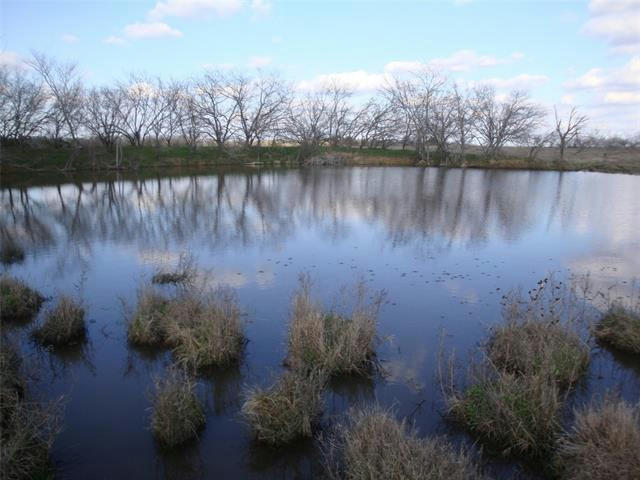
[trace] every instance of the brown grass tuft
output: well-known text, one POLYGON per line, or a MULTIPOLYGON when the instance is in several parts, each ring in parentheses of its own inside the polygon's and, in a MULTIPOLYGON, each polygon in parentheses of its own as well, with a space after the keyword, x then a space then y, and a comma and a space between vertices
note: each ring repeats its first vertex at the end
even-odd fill
POLYGON ((323 405, 323 390, 326 383, 326 374, 318 370, 314 370, 304 374, 300 372, 285 372, 276 384, 267 389, 254 388, 248 392, 247 399, 242 408, 243 414, 251 426, 258 440, 274 445, 278 445, 286 443, 301 437, 310 437, 312 433, 312 427, 321 413, 323 405))
POLYGON ((173 352, 177 360, 182 366, 193 370, 213 366, 224 366, 239 360, 245 344, 245 338, 242 324, 240 320, 240 312, 235 294, 229 289, 220 288, 207 295, 185 294, 169 303, 167 313, 166 341, 173 346, 173 352))
POLYGON ((22 361, 16 350, 4 340, 0 344, 0 471, 4 480, 16 480, 30 478, 47 478, 50 470, 49 453, 55 437, 59 431, 61 407, 60 401, 45 405, 34 402, 27 397, 26 380, 21 369, 22 361))
POLYGON ((360 410, 352 410, 347 421, 337 425, 332 435, 325 444, 325 467, 329 478, 355 480, 383 479, 396 480, 470 480, 483 478, 470 453, 464 449, 457 449, 443 437, 420 439, 415 429, 404 420, 399 422, 390 411, 376 406, 360 410))
POLYGON ((44 321, 39 327, 34 330, 33 335, 36 340, 46 346, 64 346, 74 344, 84 340, 86 334, 85 313, 84 308, 79 302, 68 296, 64 295, 59 298, 55 307, 46 314, 44 321))
POLYGON ((180 255, 178 264, 175 270, 170 271, 162 270, 157 270, 152 277, 152 283, 163 284, 193 284, 197 274, 197 271, 194 257, 188 254, 182 254, 180 255))
POLYGON ((562 478, 568 480, 632 480, 640 478, 640 404, 634 407, 621 400, 608 396, 602 401, 585 406, 575 414, 575 423, 571 430, 562 435, 558 443, 556 459, 555 463, 562 478))
POLYGON ((596 327, 595 332, 596 338, 606 344, 618 349, 637 354, 640 354, 640 312, 629 309, 619 305, 613 305, 603 317, 596 327))
POLYGON ((470 382, 466 390, 450 390, 445 398, 450 416, 471 432, 486 441, 502 455, 521 454, 532 457, 538 457, 550 450, 559 427, 559 417, 563 403, 557 384, 544 375, 517 375, 508 372, 493 370, 488 367, 479 367, 474 370, 470 368, 470 382))
POLYGON ((197 436, 198 432, 205 424, 205 417, 202 405, 195 392, 195 382, 182 369, 171 367, 165 378, 156 379, 155 391, 152 403, 152 410, 151 427, 155 436, 163 446, 172 447, 179 445, 197 436))
POLYGON ((558 283, 542 281, 530 295, 529 299, 524 300, 518 292, 512 292, 507 295, 503 311, 504 323, 493 328, 487 347, 488 358, 500 369, 520 375, 546 375, 564 389, 573 385, 586 373, 590 359, 589 346, 580 338, 578 316, 570 312, 575 311, 575 297, 558 283), (552 295, 550 299, 548 293, 552 295))
POLYGON ((0 278, 0 316, 3 322, 8 321, 26 322, 32 320, 37 313, 45 299, 40 293, 34 290, 22 281, 8 275, 2 275, 0 278))
POLYGON ((357 303, 350 316, 345 316, 332 312, 326 312, 312 300, 310 292, 311 283, 308 276, 302 275, 300 281, 300 291, 294 296, 291 321, 289 329, 289 346, 288 363, 296 369, 313 368, 323 369, 331 375, 352 373, 367 374, 372 371, 376 339, 377 317, 382 297, 379 293, 371 304, 366 303, 366 291, 363 284, 358 284, 357 303))
POLYGON ((169 301, 150 287, 144 287, 138 291, 138 301, 136 309, 131 318, 127 319, 127 333, 128 341, 132 344, 142 346, 156 346, 161 345, 165 342, 168 305, 169 301))

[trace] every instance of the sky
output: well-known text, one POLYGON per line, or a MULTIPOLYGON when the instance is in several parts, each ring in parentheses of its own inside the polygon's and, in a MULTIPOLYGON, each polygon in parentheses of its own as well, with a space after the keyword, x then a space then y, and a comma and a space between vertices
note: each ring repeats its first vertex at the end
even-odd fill
POLYGON ((463 84, 491 83, 503 94, 513 89, 524 89, 550 113, 555 105, 562 113, 573 104, 590 117, 590 127, 607 134, 640 132, 640 0, 528 1, 439 0, 403 1, 155 0, 114 1, 52 0, 0 0, 0 64, 18 64, 33 51, 43 52, 60 60, 76 62, 87 85, 110 84, 132 72, 142 72, 168 79, 185 79, 213 68, 277 73, 295 84, 300 91, 312 91, 332 78, 365 95, 374 93, 392 74, 403 74, 424 63, 463 84))

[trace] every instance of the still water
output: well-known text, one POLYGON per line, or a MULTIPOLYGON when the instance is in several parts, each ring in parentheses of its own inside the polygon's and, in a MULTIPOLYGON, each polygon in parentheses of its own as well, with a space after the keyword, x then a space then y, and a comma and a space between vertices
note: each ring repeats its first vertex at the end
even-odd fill
MULTIPOLYGON (((444 419, 435 366, 441 342, 463 355, 485 339, 487 327, 500 319, 501 294, 514 287, 528 289, 551 272, 560 277, 590 272, 594 288, 627 296, 632 279, 640 276, 640 177, 610 174, 388 167, 261 170, 154 171, 106 181, 86 179, 4 179, 0 196, 0 235, 25 249, 24 261, 2 267, 50 296, 66 293, 80 295, 86 305, 90 340, 84 349, 68 352, 44 352, 29 342, 28 328, 10 332, 38 367, 37 392, 44 398, 67 397, 63 430, 52 452, 62 478, 312 478, 319 473, 317 445, 305 441, 291 448, 270 450, 254 442, 239 413, 247 385, 268 385, 283 369, 290 301, 301 272, 310 272, 316 297, 331 307, 344 288, 363 278, 372 290, 383 289, 388 293, 378 321, 380 334, 388 339, 377 350, 385 374, 372 380, 344 379, 333 382, 327 392, 323 423, 328 426, 353 405, 377 401, 414 420, 422 435, 446 434, 463 443, 470 439, 444 419), (207 406, 207 424, 198 441, 169 454, 156 446, 149 430, 149 393, 153 380, 171 362, 171 356, 127 348, 124 314, 135 304, 136 290, 157 268, 174 266, 182 252, 191 252, 201 269, 210 271, 215 282, 237 289, 249 341, 241 366, 200 377, 200 393, 207 406)), ((575 403, 607 389, 616 389, 627 399, 640 399, 640 361, 594 347, 588 379, 575 395, 575 403)), ((490 461, 489 469, 497 476, 520 471, 518 464, 490 461)))

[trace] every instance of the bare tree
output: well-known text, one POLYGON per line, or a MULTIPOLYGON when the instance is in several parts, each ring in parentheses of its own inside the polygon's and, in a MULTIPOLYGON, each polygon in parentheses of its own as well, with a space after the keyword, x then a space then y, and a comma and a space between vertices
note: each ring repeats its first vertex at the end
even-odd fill
POLYGON ((46 107, 48 96, 41 82, 31 80, 23 70, 17 68, 13 69, 3 66, 0 70, 0 140, 5 143, 7 140, 22 141, 29 138, 41 128, 47 119, 47 111, 46 107))
POLYGON ((580 135, 588 120, 588 116, 579 114, 576 108, 572 107, 570 111, 569 116, 565 124, 558 114, 557 110, 554 106, 555 126, 555 131, 557 134, 559 142, 560 156, 560 161, 564 161, 564 155, 566 147, 570 144, 580 135))
POLYGON ((353 94, 351 90, 340 84, 334 81, 330 83, 323 88, 323 93, 328 102, 327 121, 327 134, 329 142, 333 147, 337 146, 343 139, 346 136, 352 110, 349 100, 353 94))
POLYGON ((119 123, 120 119, 119 113, 121 106, 122 98, 120 89, 111 89, 107 87, 100 88, 92 88, 89 92, 85 99, 84 106, 84 126, 108 149, 113 149, 120 127, 119 123))
POLYGON ((321 93, 309 94, 304 98, 290 102, 283 124, 283 133, 287 139, 297 142, 305 154, 314 150, 328 139, 328 128, 329 102, 326 96, 326 92, 319 92, 321 93))
POLYGON ((26 62, 40 75, 47 86, 53 98, 53 107, 62 120, 68 134, 75 144, 78 140, 78 132, 82 119, 83 88, 75 64, 71 63, 58 63, 53 59, 41 53, 33 52, 32 58, 26 62))
POLYGON ((159 136, 159 129, 167 107, 162 99, 161 90, 161 85, 145 77, 132 74, 126 83, 120 83, 118 86, 122 100, 119 106, 119 119, 118 126, 119 132, 133 145, 142 147, 150 133, 155 130, 157 139, 159 136))
POLYGON ((490 86, 482 86, 475 89, 472 101, 472 107, 475 120, 474 124, 476 135, 486 156, 492 158, 501 154, 502 149, 506 144, 520 142, 534 131, 539 125, 542 120, 544 113, 538 106, 530 102, 528 97, 525 93, 518 91, 513 91, 505 101, 498 101, 494 88, 490 86))
POLYGON ((195 99, 196 105, 199 111, 204 133, 214 141, 220 150, 224 149, 227 142, 234 134, 234 129, 238 108, 237 103, 230 98, 229 81, 226 76, 219 72, 207 72, 204 77, 196 81, 195 90, 195 99))
POLYGON ((459 86, 454 83, 452 89, 451 97, 455 114, 455 129, 457 140, 459 147, 459 157, 461 162, 464 162, 466 158, 466 147, 473 138, 473 131, 474 119, 473 110, 470 104, 468 92, 462 92, 459 86))
POLYGON ((238 129, 242 137, 242 141, 245 147, 251 147, 256 141, 259 145, 265 135, 274 130, 278 122, 282 118, 288 96, 281 80, 275 77, 260 76, 256 80, 242 75, 235 75, 228 86, 228 96, 235 102, 239 125, 238 129))
POLYGON ((430 113, 430 118, 428 126, 428 131, 432 140, 445 163, 447 162, 449 155, 449 146, 451 139, 455 136, 457 115, 456 104, 453 96, 447 93, 434 96, 430 113))
POLYGON ((200 139, 202 132, 202 124, 197 103, 189 85, 185 83, 180 90, 177 100, 177 121, 183 139, 193 152, 196 150, 197 144, 200 139))
POLYGON ((392 104, 406 115, 414 137, 417 151, 421 159, 430 162, 430 155, 428 145, 432 127, 432 109, 436 97, 445 83, 445 79, 432 70, 424 69, 420 72, 416 73, 412 79, 406 80, 395 78, 383 88, 383 92, 392 104))
POLYGON ((542 149, 548 146, 552 145, 555 132, 548 132, 546 133, 536 133, 527 135, 523 140, 524 145, 526 145, 528 149, 528 160, 532 162, 536 160, 538 155, 542 149))

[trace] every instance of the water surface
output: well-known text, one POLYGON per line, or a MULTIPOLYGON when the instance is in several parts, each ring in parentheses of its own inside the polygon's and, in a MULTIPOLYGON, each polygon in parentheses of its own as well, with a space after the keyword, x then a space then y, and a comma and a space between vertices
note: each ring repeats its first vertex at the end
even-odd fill
MULTIPOLYGON (((263 170, 152 171, 106 181, 31 178, 3 184, 0 196, 2 239, 22 246, 26 259, 3 268, 29 282, 46 294, 77 293, 87 305, 90 340, 86 348, 61 354, 39 350, 28 341, 28 329, 9 332, 20 337, 25 351, 40 367, 37 388, 45 399, 66 395, 65 427, 53 450, 62 478, 311 478, 318 472, 316 444, 304 441, 290 449, 269 450, 255 443, 238 413, 246 385, 267 385, 281 372, 286 350, 286 331, 291 297, 301 272, 311 273, 316 296, 328 306, 340 304, 348 286, 363 278, 372 290, 384 289, 388 294, 380 316, 380 334, 388 339, 378 350, 386 375, 371 380, 345 379, 333 381, 326 396, 325 426, 357 403, 378 401, 415 421, 422 434, 447 433, 458 442, 470 439, 443 420, 441 395, 435 373, 442 331, 446 345, 463 355, 485 339, 487 327, 500 320, 501 295, 514 286, 528 289, 551 272, 560 277, 589 272, 595 289, 629 296, 629 282, 640 273, 640 177, 608 174, 390 167, 353 167, 263 170), (241 366, 200 377, 200 392, 207 405, 207 425, 198 441, 171 453, 158 449, 148 429, 151 381, 172 361, 170 355, 127 348, 124 313, 135 304, 136 289, 160 266, 174 266, 182 252, 193 253, 201 269, 210 271, 215 282, 236 288, 243 310, 249 341, 241 366)), ((614 388, 628 399, 640 398, 640 365, 637 358, 615 355, 594 346, 594 362, 574 401, 614 388)), ((499 475, 505 463, 494 463, 499 475)))

